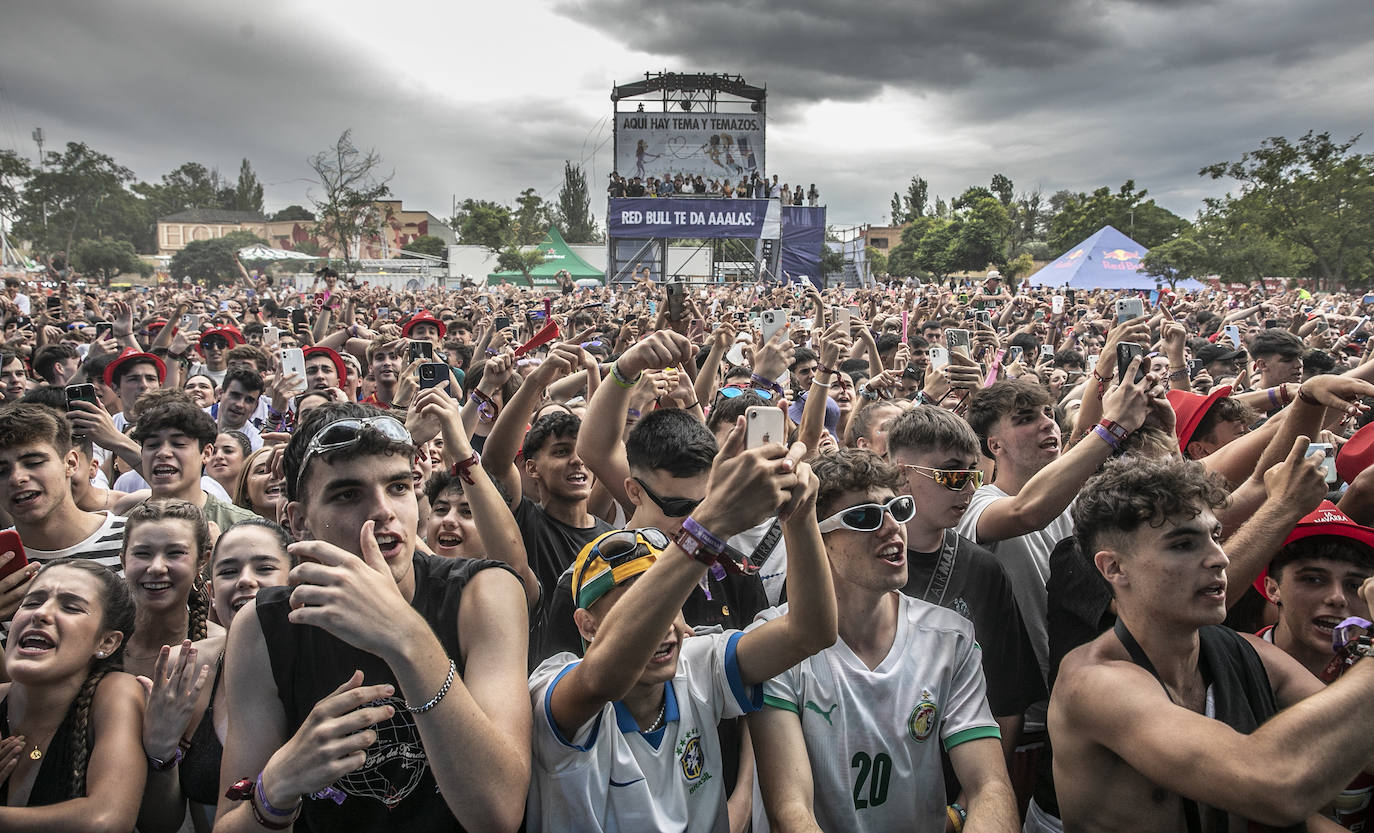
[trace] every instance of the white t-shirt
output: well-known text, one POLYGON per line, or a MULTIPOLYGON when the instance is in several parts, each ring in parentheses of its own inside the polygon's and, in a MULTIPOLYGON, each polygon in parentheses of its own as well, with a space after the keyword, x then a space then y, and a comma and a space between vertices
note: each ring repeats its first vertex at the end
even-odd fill
MULTIPOLYGON (((123 474, 116 480, 114 490, 129 493, 150 488, 145 479, 136 471, 130 471, 123 474)), ((207 475, 203 475, 201 479, 201 485, 204 491, 228 503, 233 503, 233 499, 219 483, 207 475)))
POLYGON ((23 293, 18 293, 13 299, 21 314, 27 316, 31 314, 31 302, 29 296, 23 293))
POLYGON ((571 653, 562 653, 546 659, 528 679, 534 716, 532 778, 527 804, 526 826, 530 833, 588 831, 686 831, 690 833, 725 833, 729 829, 717 728, 718 721, 756 710, 762 703, 762 686, 745 687, 740 679, 735 650, 741 631, 691 636, 683 641, 676 674, 665 689, 665 727, 645 734, 620 702, 609 703, 569 739, 563 737, 551 717, 550 696, 557 683, 579 660, 571 653))
MULTIPOLYGON (((1048 602, 1046 586, 1050 571, 1049 562, 1050 555, 1059 542, 1072 535, 1072 522, 1068 508, 1041 530, 1001 541, 987 541, 977 537, 977 522, 990 503, 1010 495, 990 483, 976 490, 956 531, 982 545, 994 554, 1009 579, 1043 675, 1048 679, 1049 663, 1047 620, 1048 602)), ((1026 730, 1044 729, 1044 709, 1033 707, 1027 714, 1026 730)))
MULTIPOLYGON (((791 711, 799 716, 812 772, 815 815, 821 829, 828 831, 915 831, 942 833, 946 819, 946 797, 940 751, 974 739, 1001 737, 988 705, 979 649, 970 622, 954 612, 898 593, 897 633, 886 658, 872 671, 842 640, 764 684, 766 706, 791 711)), ((760 612, 751 629, 786 613, 785 605, 760 612)))

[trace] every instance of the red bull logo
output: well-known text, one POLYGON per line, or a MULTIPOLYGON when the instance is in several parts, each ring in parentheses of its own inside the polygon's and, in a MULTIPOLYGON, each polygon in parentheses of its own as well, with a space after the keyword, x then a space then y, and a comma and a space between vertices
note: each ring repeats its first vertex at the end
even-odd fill
POLYGON ((1119 262, 1123 262, 1131 260, 1137 260, 1141 257, 1141 253, 1134 251, 1130 251, 1118 248, 1113 250, 1104 251, 1102 254, 1102 260, 1114 260, 1119 262))
POLYGON ((1055 268, 1066 268, 1071 266, 1083 258, 1085 254, 1085 250, 1080 248, 1063 257, 1054 264, 1055 268))
POLYGON ((1101 256, 1102 267, 1106 269, 1126 271, 1135 271, 1139 269, 1139 259, 1143 256, 1141 252, 1117 248, 1117 249, 1102 251, 1101 256))

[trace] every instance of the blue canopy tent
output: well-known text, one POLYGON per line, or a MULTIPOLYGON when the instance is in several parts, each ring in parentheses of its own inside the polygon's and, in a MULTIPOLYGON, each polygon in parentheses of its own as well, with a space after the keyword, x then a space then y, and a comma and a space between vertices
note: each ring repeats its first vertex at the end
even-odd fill
MULTIPOLYGON (((1030 277, 1031 285, 1080 289, 1153 289, 1157 285, 1169 285, 1166 278, 1140 273, 1141 261, 1148 249, 1110 225, 1106 225, 1030 277)), ((1176 288, 1180 290, 1199 290, 1207 288, 1195 279, 1179 280, 1176 288)))

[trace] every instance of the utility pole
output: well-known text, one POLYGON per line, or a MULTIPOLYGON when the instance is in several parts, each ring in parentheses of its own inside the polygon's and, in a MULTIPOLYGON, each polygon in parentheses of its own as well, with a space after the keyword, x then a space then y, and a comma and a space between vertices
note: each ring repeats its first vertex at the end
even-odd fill
MULTIPOLYGON (((36 144, 38 149, 38 158, 40 169, 45 168, 45 160, 43 150, 44 138, 43 129, 37 126, 32 133, 32 137, 36 144)), ((46 202, 42 204, 43 223, 45 230, 47 227, 46 202)))

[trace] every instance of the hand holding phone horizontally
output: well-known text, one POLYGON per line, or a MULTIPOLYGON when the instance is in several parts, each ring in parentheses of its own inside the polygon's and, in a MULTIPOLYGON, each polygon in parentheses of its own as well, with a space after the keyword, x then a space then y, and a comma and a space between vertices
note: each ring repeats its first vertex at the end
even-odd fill
POLYGON ((786 443, 783 414, 777 406, 769 405, 767 406, 751 406, 746 411, 746 448, 754 448, 770 443, 786 443))

